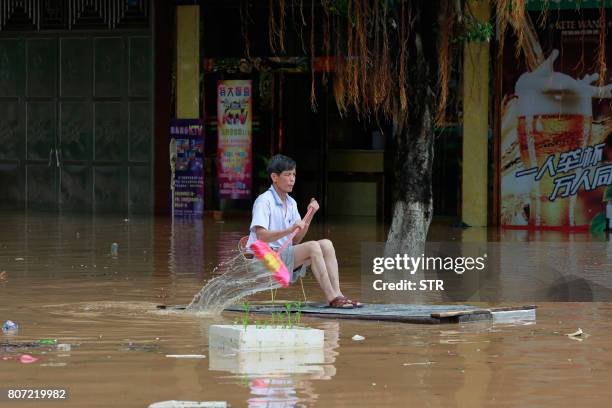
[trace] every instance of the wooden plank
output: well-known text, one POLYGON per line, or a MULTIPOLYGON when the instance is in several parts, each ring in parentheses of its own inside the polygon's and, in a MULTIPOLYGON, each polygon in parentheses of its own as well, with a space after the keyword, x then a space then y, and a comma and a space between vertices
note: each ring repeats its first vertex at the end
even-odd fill
POLYGON ((448 320, 444 320, 440 323, 463 323, 479 321, 489 321, 493 320, 493 315, 489 313, 476 313, 474 314, 468 314, 450 318, 448 320))
POLYGON ((486 309, 481 309, 458 311, 453 311, 437 313, 432 313, 430 317, 437 318, 443 318, 457 316, 473 314, 483 314, 495 312, 509 311, 530 310, 538 308, 534 305, 524 305, 526 306, 508 307, 501 307, 486 309))
POLYGON ((500 307, 487 309, 493 312, 514 311, 526 310, 530 310, 537 309, 537 305, 524 305, 526 306, 508 307, 500 307))
POLYGON ((371 321, 394 322, 403 323, 426 324, 437 324, 441 323, 440 319, 436 319, 424 316, 405 316, 397 315, 399 316, 385 315, 354 315, 356 314, 349 315, 345 314, 325 313, 318 314, 314 313, 302 314, 302 318, 311 318, 309 317, 328 319, 337 319, 360 320, 371 321))
POLYGON ((440 319, 443 318, 453 317, 466 315, 479 314, 490 314, 491 312, 487 309, 477 309, 475 310, 467 310, 453 311, 437 313, 433 313, 432 312, 431 317, 440 319))

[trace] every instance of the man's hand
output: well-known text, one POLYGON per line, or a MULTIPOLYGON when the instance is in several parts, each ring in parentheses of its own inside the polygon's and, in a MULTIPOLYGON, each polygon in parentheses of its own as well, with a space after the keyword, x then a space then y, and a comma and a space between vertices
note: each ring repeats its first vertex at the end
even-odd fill
POLYGON ((304 230, 307 226, 306 222, 305 222, 302 220, 297 220, 293 226, 292 226, 291 230, 294 231, 298 228, 299 228, 302 230, 304 230))
POLYGON ((293 239, 293 244, 299 244, 307 233, 307 229, 312 219, 314 214, 319 209, 319 205, 315 199, 311 197, 311 200, 308 206, 308 210, 313 209, 311 213, 306 215, 303 220, 297 221, 292 228, 292 231, 299 227, 301 229, 293 239))
POLYGON ((312 208, 313 210, 313 212, 317 212, 319 209, 319 205, 315 198, 311 198, 311 200, 308 206, 308 209, 312 208))

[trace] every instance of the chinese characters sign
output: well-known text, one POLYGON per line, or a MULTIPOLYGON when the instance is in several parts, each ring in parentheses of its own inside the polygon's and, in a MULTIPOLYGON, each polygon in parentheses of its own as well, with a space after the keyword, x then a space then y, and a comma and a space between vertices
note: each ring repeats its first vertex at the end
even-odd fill
POLYGON ((174 199, 174 212, 175 216, 202 216, 204 208, 204 150, 203 129, 200 120, 194 119, 175 119, 171 121, 170 133, 170 137, 176 140, 175 190, 174 199))
POLYGON ((217 160, 218 164, 219 198, 246 199, 251 197, 252 177, 252 154, 251 150, 252 130, 252 80, 227 80, 218 82, 217 91, 217 118, 218 140, 217 160))
MULTIPOLYGON (((501 224, 508 227, 571 229, 591 229, 605 214, 606 204, 604 193, 612 184, 612 131, 609 105, 612 87, 608 77, 600 82, 591 63, 596 60, 596 47, 586 45, 599 41, 599 10, 564 10, 551 14, 544 27, 538 25, 539 46, 544 51, 535 67, 529 70, 524 59, 517 61, 511 38, 504 48, 501 120, 501 224)), ((532 21, 538 21, 539 12, 529 12, 532 21)), ((607 46, 607 59, 612 56, 607 46)))
POLYGON ((558 158, 553 154, 548 156, 541 168, 535 167, 528 169, 519 171, 515 173, 516 178, 535 175, 535 181, 538 182, 547 174, 553 181, 553 190, 548 198, 552 203, 559 198, 564 198, 576 195, 581 188, 585 191, 590 191, 605 186, 612 185, 612 163, 600 166, 605 145, 604 143, 593 146, 589 146, 568 152, 562 152, 558 158), (573 170, 582 169, 579 173, 573 170))

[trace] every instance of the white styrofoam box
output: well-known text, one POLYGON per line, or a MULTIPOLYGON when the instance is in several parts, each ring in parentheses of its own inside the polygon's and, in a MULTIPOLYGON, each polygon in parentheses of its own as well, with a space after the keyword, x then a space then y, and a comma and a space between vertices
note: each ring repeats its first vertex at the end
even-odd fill
POLYGON ((267 351, 243 351, 239 352, 219 349, 220 348, 209 348, 209 370, 218 371, 225 371, 234 374, 264 375, 275 374, 299 374, 324 373, 324 368, 320 365, 325 363, 324 348, 313 348, 293 350, 267 351))
POLYGON ((509 323, 521 321, 536 321, 536 309, 526 309, 524 310, 495 311, 491 312, 493 318, 493 322, 498 323, 509 323))
POLYGON ((324 344, 324 331, 317 329, 297 326, 290 328, 282 326, 268 326, 258 327, 254 325, 211 325, 209 328, 209 348, 216 348, 243 351, 266 351, 292 350, 314 348, 323 348, 324 344))

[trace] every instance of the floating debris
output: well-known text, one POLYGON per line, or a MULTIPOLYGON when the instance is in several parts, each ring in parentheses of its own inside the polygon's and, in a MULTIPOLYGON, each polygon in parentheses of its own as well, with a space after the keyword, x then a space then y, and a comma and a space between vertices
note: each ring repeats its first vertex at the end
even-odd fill
POLYGON ((57 344, 56 349, 59 351, 71 351, 71 344, 57 344))
POLYGON ((573 337, 575 337, 582 336, 584 333, 581 328, 577 328, 579 329, 577 331, 572 333, 566 334, 566 336, 573 337))
POLYGON ((579 329, 575 332, 567 334, 566 335, 569 339, 581 342, 590 336, 589 334, 585 332, 580 328, 577 328, 579 329))
POLYGON ((159 346, 155 344, 141 344, 129 342, 129 343, 125 345, 122 349, 122 351, 137 351, 154 352, 159 350, 159 346))
POLYGON ((357 334, 352 337, 353 342, 354 341, 361 341, 365 340, 365 337, 357 334))
POLYGON ((43 346, 40 343, 36 342, 3 342, 1 343, 0 344, 0 351, 9 352, 15 351, 15 349, 28 348, 38 348, 43 346))
POLYGON ((16 256, 15 261, 23 261, 26 260, 22 257, 17 257, 16 256))
POLYGON ((23 354, 18 357, 19 361, 24 364, 28 364, 33 363, 39 360, 39 358, 34 357, 28 354, 23 354))
POLYGON ((437 363, 432 361, 426 361, 428 362, 423 362, 407 363, 403 363, 403 366, 407 366, 424 365, 429 365, 437 363))
POLYGON ((183 355, 175 354, 167 354, 166 357, 169 358, 189 359, 205 359, 206 357, 205 355, 195 354, 187 354, 183 355))
POLYGON ((12 334, 16 334, 18 330, 18 325, 12 321, 8 320, 3 324, 2 328, 2 332, 7 335, 12 334))

